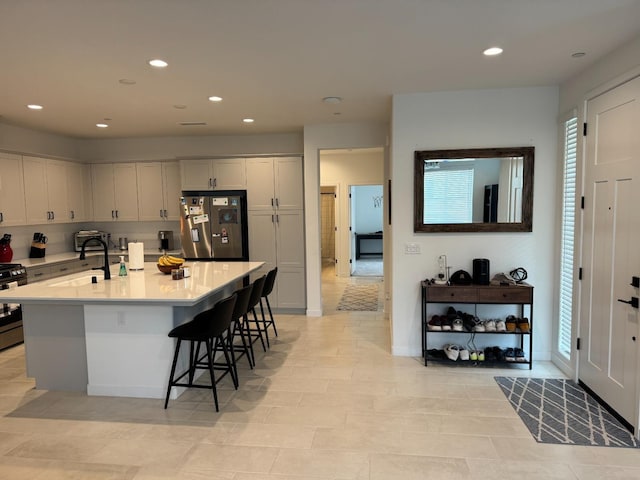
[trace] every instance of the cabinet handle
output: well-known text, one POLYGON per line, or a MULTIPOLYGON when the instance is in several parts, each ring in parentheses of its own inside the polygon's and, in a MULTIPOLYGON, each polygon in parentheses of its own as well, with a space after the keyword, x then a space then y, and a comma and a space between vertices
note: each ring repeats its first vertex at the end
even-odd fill
POLYGON ((271 216, 272 218, 272 223, 275 223, 275 215, 272 214, 271 216))
POLYGON ((279 223, 279 215, 276 214, 275 216, 276 218, 276 223, 279 223))
POLYGON ((164 217, 167 218, 168 217, 166 208, 164 211, 164 217))
POLYGON ((3 214, 4 213, 0 212, 0 222, 3 222, 4 221, 3 214))
POLYGON ((115 218, 117 219, 119 215, 118 214, 118 210, 115 210, 115 218))
POLYGON ((38 272, 40 273, 36 273, 35 272, 34 277, 42 276, 43 274, 43 272, 38 272))
POLYGON ((209 178, 209 182, 208 183, 209 187, 213 188, 213 179, 211 178, 209 178))
POLYGON ((116 211, 112 210, 112 218, 115 218, 115 212, 116 211))
POLYGON ((61 272, 63 272, 68 270, 68 267, 63 267, 58 270, 61 272))
POLYGON ((279 208, 279 200, 277 197, 275 200, 276 206, 276 208, 279 208))
POLYGON ((70 217, 71 219, 75 219, 75 214, 74 210, 71 210, 70 213, 70 217))
POLYGON ((274 198, 271 198, 271 203, 272 207, 276 206, 274 204, 274 198))
POLYGON ((213 181, 213 187, 216 188, 217 186, 217 178, 214 178, 213 181))
POLYGON ((55 218, 55 212, 53 211, 51 211, 51 220, 54 220, 55 218))
POLYGON ((163 210, 161 209, 160 208, 159 213, 160 217, 163 218, 163 210))

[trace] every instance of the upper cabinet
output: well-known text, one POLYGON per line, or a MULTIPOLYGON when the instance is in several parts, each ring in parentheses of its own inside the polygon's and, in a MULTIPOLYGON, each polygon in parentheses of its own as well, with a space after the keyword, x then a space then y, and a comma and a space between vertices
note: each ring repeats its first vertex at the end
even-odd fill
POLYGON ((116 163, 114 164, 92 164, 91 169, 92 177, 94 221, 138 221, 137 178, 135 163, 116 163))
POLYGON ((182 190, 237 190, 246 188, 246 167, 244 158, 232 158, 228 159, 214 159, 180 160, 180 174, 182 190))
POLYGON ((26 211, 26 224, 64 223, 68 221, 67 214, 67 193, 68 189, 67 178, 67 162, 26 156, 23 158, 24 188, 26 211))
POLYGON ((83 222, 90 221, 92 216, 91 183, 91 170, 90 165, 69 162, 67 165, 67 209, 66 222, 83 222))
POLYGON ((301 157, 276 157, 274 158, 255 158, 247 159, 247 202, 249 210, 303 210, 303 182, 302 161, 301 157))
POLYGON ((178 162, 146 162, 136 164, 138 193, 138 213, 140 221, 173 220, 179 220, 179 200, 181 192, 180 185, 180 170, 178 162))
POLYGON ((24 180, 22 164, 22 157, 19 155, 4 153, 0 153, 0 226, 5 226, 24 225, 26 222, 26 213, 24 189, 24 180))

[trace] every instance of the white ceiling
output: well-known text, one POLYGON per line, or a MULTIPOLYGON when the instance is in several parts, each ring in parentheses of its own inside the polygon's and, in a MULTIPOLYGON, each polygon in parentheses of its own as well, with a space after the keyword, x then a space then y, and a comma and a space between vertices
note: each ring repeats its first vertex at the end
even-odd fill
POLYGON ((599 58, 640 34, 640 0, 0 0, 0 121, 73 137, 96 138, 172 135, 206 135, 299 132, 305 124, 372 121, 389 122, 392 94, 476 88, 493 88, 560 84, 599 58), (485 58, 481 51, 492 45, 501 45, 506 51, 499 57, 485 58), (151 69, 145 61, 159 57, 170 63, 166 70, 151 69), (345 100, 339 105, 322 104, 324 96, 340 96, 345 100), (177 124, 186 121, 206 122, 207 126, 185 127, 177 124), (36 112, 26 109, 26 103, 40 103, 46 108, 36 112), (219 105, 206 101, 210 94, 225 98, 219 105), (136 85, 121 85, 119 79, 135 79, 136 85), (94 127, 108 117, 109 129, 94 127), (242 124, 243 117, 254 117, 254 125, 242 124), (571 58, 573 52, 586 52, 583 58, 571 58))

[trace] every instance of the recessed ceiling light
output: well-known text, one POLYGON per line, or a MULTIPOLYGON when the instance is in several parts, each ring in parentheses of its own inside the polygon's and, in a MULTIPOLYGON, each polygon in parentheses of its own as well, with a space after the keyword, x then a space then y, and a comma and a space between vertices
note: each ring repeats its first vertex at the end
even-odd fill
POLYGON ((177 104, 173 105, 173 108, 178 109, 186 109, 187 107, 186 105, 180 104, 177 104))
POLYGON ((43 106, 42 105, 34 104, 30 104, 26 107, 32 110, 42 110, 43 108, 43 106))
POLYGON ((168 64, 166 61, 159 59, 153 59, 148 62, 149 64, 150 65, 157 68, 164 68, 168 66, 168 64))
POLYGON ((330 104, 337 104, 341 103, 342 99, 341 97, 334 96, 328 96, 330 97, 325 97, 321 100, 325 103, 330 104))
POLYGON ((254 123, 254 119, 250 118, 244 118, 242 121, 245 123, 251 124, 249 123, 254 123))
POLYGON ((208 100, 212 102, 220 102, 222 101, 222 97, 216 96, 212 96, 208 97, 208 100))
POLYGON ((136 83, 136 81, 132 79, 120 79, 119 82, 120 84, 125 85, 135 85, 136 83))
POLYGON ((580 58, 585 56, 587 54, 584 52, 576 52, 572 54, 571 57, 576 58, 580 58))
POLYGON ((105 123, 98 123, 97 122, 96 127, 101 128, 108 128, 109 125, 105 123))
POLYGON ((499 47, 491 47, 484 50, 483 54, 487 56, 495 56, 501 54, 503 51, 503 49, 499 47))

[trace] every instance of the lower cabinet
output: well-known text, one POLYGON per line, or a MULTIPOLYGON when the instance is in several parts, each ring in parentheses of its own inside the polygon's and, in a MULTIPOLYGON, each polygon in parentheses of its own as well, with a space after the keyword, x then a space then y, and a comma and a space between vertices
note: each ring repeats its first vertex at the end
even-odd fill
POLYGON ((102 256, 96 255, 91 255, 83 260, 77 259, 72 259, 58 262, 54 262, 41 265, 27 267, 27 278, 29 283, 33 283, 71 274, 80 272, 94 268, 102 265, 102 256))
POLYGON ((304 217, 301 209, 276 213, 268 211, 248 211, 249 245, 250 260, 266 262, 265 271, 278 267, 278 273, 274 290, 270 298, 271 305, 278 308, 297 309, 305 308, 306 304, 305 271, 304 263, 304 217))
POLYGON ((423 281, 421 285, 421 302, 422 350, 425 366, 430 362, 434 362, 465 366, 489 366, 526 365, 531 370, 533 362, 533 286, 526 284, 505 286, 477 285, 460 286, 436 285, 423 281), (476 353, 475 358, 462 358, 457 355, 456 348, 476 353), (503 328, 497 327, 498 322, 502 322, 503 328), (482 313, 477 310, 482 305, 482 313), (452 315, 446 315, 450 309, 452 315))

